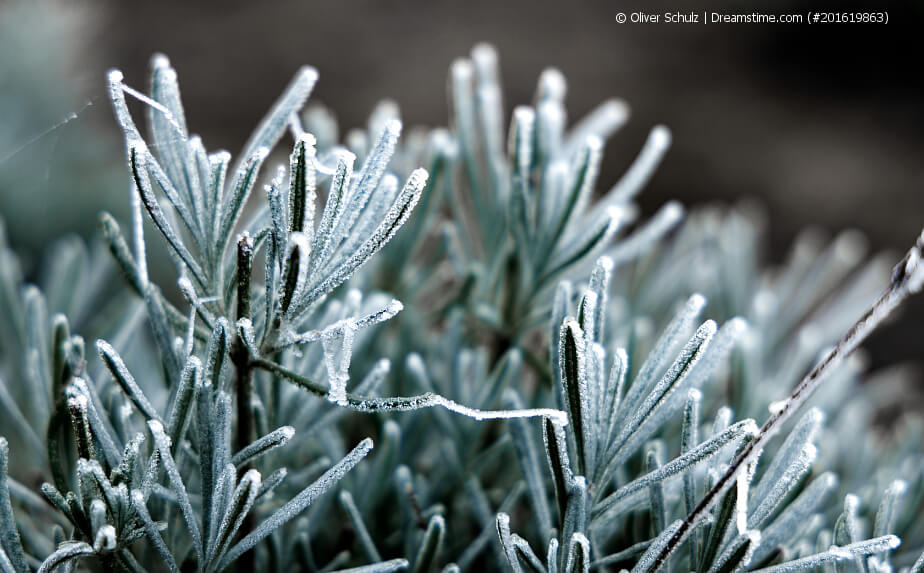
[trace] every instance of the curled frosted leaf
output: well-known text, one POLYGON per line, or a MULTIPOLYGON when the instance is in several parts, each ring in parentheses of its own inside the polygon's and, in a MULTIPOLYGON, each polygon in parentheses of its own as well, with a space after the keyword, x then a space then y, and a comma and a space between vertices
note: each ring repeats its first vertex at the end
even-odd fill
POLYGON ((528 542, 517 534, 513 534, 511 537, 518 559, 531 570, 536 571, 543 571, 545 568, 542 562, 532 549, 528 542))
POLYGON ((109 552, 115 550, 117 543, 117 537, 115 528, 111 525, 107 524, 99 528, 96 534, 94 541, 93 548, 95 552, 109 552))
POLYGON ((95 554, 94 548, 85 542, 66 542, 59 547, 54 553, 44 560, 38 570, 38 573, 49 573, 61 566, 83 557, 89 556, 95 554))
POLYGON ((498 536, 509 566, 516 573, 522 573, 522 568, 515 551, 515 547, 510 528, 510 517, 505 513, 498 513, 496 516, 496 526, 498 536))
POLYGON ((325 364, 327 369, 330 388, 328 396, 329 400, 339 405, 347 404, 346 389, 349 376, 348 372, 353 350, 353 343, 356 331, 355 320, 347 319, 342 336, 337 338, 322 339, 325 364))

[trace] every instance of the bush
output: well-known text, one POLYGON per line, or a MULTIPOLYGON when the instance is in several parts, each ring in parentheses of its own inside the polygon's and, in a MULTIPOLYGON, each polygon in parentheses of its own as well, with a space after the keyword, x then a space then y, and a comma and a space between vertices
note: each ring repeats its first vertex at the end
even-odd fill
POLYGON ((759 269, 760 220, 747 208, 701 210, 682 225, 683 208, 672 202, 641 225, 633 202, 670 145, 668 129, 656 126, 632 167, 607 193, 595 194, 603 143, 628 118, 625 104, 610 100, 566 131, 565 80, 555 69, 542 73, 533 106, 515 108, 506 145, 496 54, 480 45, 451 68, 452 128, 413 132, 401 142, 397 105, 386 101, 373 111, 367 129, 348 132, 342 145, 332 113, 321 107, 302 109, 318 76, 311 67, 300 70, 234 161, 225 151, 210 152, 186 126, 175 72, 163 55, 153 58, 150 95, 141 95, 114 70, 108 80, 133 186, 130 233, 108 214, 100 216, 104 247, 68 239, 49 254, 42 289, 25 283, 9 247, 0 250, 2 329, 0 481, 0 570, 198 570, 449 571, 509 568, 518 571, 657 570, 922 570, 924 479, 921 418, 906 416, 889 435, 872 424, 875 413, 899 400, 897 382, 862 385, 863 361, 851 353, 871 329, 921 284, 920 241, 890 275, 880 260, 864 265, 863 241, 849 233, 826 245, 812 234, 799 239, 786 266, 766 274, 759 269), (147 270, 145 218, 177 266, 176 286, 155 283, 147 270), (286 131, 295 141, 253 206, 249 200, 286 131), (130 113, 127 96, 142 101, 149 125, 144 138, 130 113), (109 282, 118 273, 127 286, 113 296, 109 282), (824 379, 825 388, 800 409, 824 379))

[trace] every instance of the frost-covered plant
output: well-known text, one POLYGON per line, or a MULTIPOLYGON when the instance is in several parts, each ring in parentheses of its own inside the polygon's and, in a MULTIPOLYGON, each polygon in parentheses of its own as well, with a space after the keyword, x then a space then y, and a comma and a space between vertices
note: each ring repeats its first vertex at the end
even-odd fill
POLYGON ((0 570, 256 570, 452 571, 509 568, 516 571, 683 570, 921 569, 924 478, 920 420, 911 421, 900 440, 880 439, 871 424, 873 392, 857 386, 862 364, 847 357, 873 326, 922 283, 921 240, 888 278, 874 264, 848 288, 834 289, 863 258, 854 235, 838 238, 824 257, 803 239, 780 272, 758 275, 757 225, 740 212, 700 212, 671 237, 684 212, 673 203, 622 239, 639 210, 631 204, 669 145, 668 131, 657 126, 633 166, 611 190, 594 200, 603 143, 626 119, 626 106, 611 100, 567 130, 564 78, 554 69, 542 74, 533 106, 516 107, 506 142, 496 54, 481 45, 451 68, 452 128, 411 132, 403 144, 396 104, 378 105, 366 129, 349 131, 341 144, 332 114, 320 106, 301 111, 318 76, 311 67, 300 70, 234 161, 226 151, 210 151, 187 128, 175 72, 164 56, 154 57, 149 95, 136 91, 111 71, 108 89, 124 139, 131 184, 131 232, 126 235, 110 214, 100 217, 105 242, 128 287, 120 296, 109 296, 106 265, 96 249, 65 241, 49 259, 45 290, 24 283, 11 251, 0 244, 1 374, 0 429, 12 442, 0 441, 0 570), (176 286, 155 283, 147 267, 146 227, 153 228, 177 267, 176 286), (270 177, 261 170, 288 131, 294 142, 270 177), (825 377, 832 379, 794 425, 786 423, 825 377), (143 136, 128 107, 140 100, 149 124, 143 136), (865 316, 860 314, 883 284, 890 285, 865 316), (787 394, 820 354, 822 360, 787 394), (261 200, 248 201, 263 181, 261 200))

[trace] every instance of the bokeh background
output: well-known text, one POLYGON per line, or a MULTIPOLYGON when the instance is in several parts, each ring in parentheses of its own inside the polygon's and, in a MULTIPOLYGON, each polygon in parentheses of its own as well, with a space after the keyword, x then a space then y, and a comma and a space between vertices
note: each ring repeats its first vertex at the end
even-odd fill
MULTIPOLYGON (((889 11, 889 25, 771 25, 617 24, 617 12, 691 10, 688 2, 621 3, 612 1, 469 0, 406 2, 376 0, 308 1, 250 1, 0 0, 0 207, 10 240, 28 261, 61 232, 93 233, 97 210, 124 211, 128 201, 122 151, 103 87, 107 68, 122 68, 130 85, 144 89, 149 56, 164 51, 179 72, 188 122, 210 147, 236 151, 300 64, 317 66, 321 79, 312 98, 332 107, 344 128, 362 125, 374 104, 385 96, 399 102, 405 124, 442 125, 447 121, 446 77, 449 64, 481 40, 495 44, 500 52, 507 107, 531 101, 537 75, 548 65, 561 69, 569 80, 568 109, 575 119, 609 96, 624 98, 633 112, 628 126, 607 145, 602 182, 605 188, 629 165, 653 124, 666 123, 674 133, 674 145, 640 201, 646 213, 673 197, 688 205, 753 199, 763 205, 768 215, 767 259, 780 261, 798 231, 812 225, 832 234, 847 227, 861 230, 874 250, 893 249, 898 257, 924 225, 924 81, 921 73, 923 6, 913 2, 839 2, 826 8, 889 11)), ((874 366, 924 358, 924 297, 917 298, 904 314, 869 343, 874 366)), ((751 13, 754 2, 716 0, 697 3, 694 9, 751 13)), ((827 6, 781 0, 758 10, 807 13, 827 6)))

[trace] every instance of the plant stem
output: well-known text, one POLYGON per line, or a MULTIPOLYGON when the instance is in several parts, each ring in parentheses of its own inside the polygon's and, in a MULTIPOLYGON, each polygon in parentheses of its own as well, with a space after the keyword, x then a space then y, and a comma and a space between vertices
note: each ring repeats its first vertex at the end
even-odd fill
MULTIPOLYGON (((255 440, 253 415, 251 405, 253 390, 253 370, 247 345, 239 328, 238 332, 231 349, 230 358, 235 370, 235 383, 237 418, 235 441, 236 450, 240 451, 255 440)), ((251 320, 250 291, 253 257, 253 241, 245 231, 238 239, 237 260, 237 305, 236 314, 238 321, 245 319, 251 320)), ((253 571, 254 563, 254 551, 247 551, 240 559, 240 571, 253 571)), ((240 528, 241 533, 245 535, 253 530, 255 524, 253 512, 248 512, 240 528)), ((251 469, 251 464, 244 464, 239 470, 239 476, 251 469)))
MULTIPOLYGON (((255 440, 253 419, 251 409, 251 397, 253 393, 253 370, 247 346, 239 331, 231 350, 230 357, 235 369, 235 383, 237 414, 236 449, 241 450, 255 440)), ((239 236, 237 258, 237 307, 236 312, 237 320, 250 319, 250 287, 253 257, 253 243, 251 238, 246 232, 239 236)), ((242 468, 245 473, 248 468, 242 468)))

